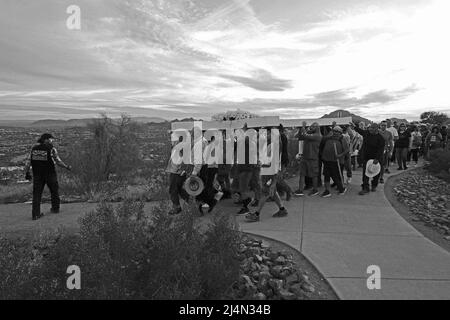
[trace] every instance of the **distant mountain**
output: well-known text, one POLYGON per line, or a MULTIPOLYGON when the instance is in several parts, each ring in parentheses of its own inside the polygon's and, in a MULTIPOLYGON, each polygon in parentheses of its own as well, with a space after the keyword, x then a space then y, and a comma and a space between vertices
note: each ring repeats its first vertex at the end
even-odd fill
POLYGON ((391 123, 397 122, 398 124, 405 123, 407 123, 405 124, 409 123, 409 121, 405 119, 393 118, 389 119, 393 122, 391 123))
MULTIPOLYGON (((38 128, 47 127, 45 128, 68 127, 82 127, 96 120, 98 118, 88 118, 86 119, 82 119, 60 120, 56 120, 48 119, 35 121, 27 126, 38 128)), ((141 123, 162 123, 167 121, 161 118, 155 117, 132 117, 132 120, 141 123)))
POLYGON ((371 123, 373 122, 370 120, 354 114, 346 110, 337 110, 329 114, 323 116, 322 118, 335 118, 352 117, 352 120, 354 123, 365 122, 366 124, 371 123))

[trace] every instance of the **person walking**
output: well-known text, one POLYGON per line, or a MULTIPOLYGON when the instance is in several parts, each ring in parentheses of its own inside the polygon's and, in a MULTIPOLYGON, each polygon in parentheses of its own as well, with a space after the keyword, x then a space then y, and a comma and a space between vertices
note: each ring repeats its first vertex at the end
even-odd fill
POLYGON ((411 146, 411 153, 412 159, 417 167, 418 163, 419 152, 422 145, 422 136, 419 130, 419 127, 416 125, 414 128, 412 133, 411 134, 412 143, 411 146))
MULTIPOLYGON (((174 159, 172 159, 174 155, 171 154, 165 172, 169 174, 169 191, 170 199, 172 203, 172 208, 169 214, 172 215, 176 215, 182 212, 182 210, 180 202, 180 198, 184 200, 185 202, 189 202, 190 196, 183 187, 185 181, 187 177, 187 164, 181 163, 175 164, 174 159)), ((181 135, 177 141, 173 142, 172 147, 174 147, 183 141, 183 137, 181 135)), ((181 153, 180 156, 184 156, 181 153)))
POLYGON ((288 216, 288 212, 284 206, 280 196, 279 195, 276 187, 281 171, 281 165, 280 143, 281 143, 279 135, 275 134, 275 139, 274 141, 278 143, 278 147, 272 144, 271 133, 269 130, 267 138, 267 144, 263 146, 262 150, 263 154, 271 156, 263 157, 267 159, 260 158, 259 162, 261 167, 261 172, 262 194, 256 211, 247 213, 245 217, 247 222, 258 222, 260 219, 260 214, 262 211, 268 198, 272 198, 279 209, 273 216, 275 218, 280 218, 288 216))
POLYGON ((426 143, 427 151, 428 151, 427 155, 428 161, 430 158, 430 152, 437 149, 441 148, 441 144, 443 139, 438 126, 434 126, 431 131, 426 138, 426 143))
POLYGON ((278 128, 279 129, 281 146, 280 145, 281 151, 281 172, 278 179, 277 188, 282 193, 286 194, 286 201, 290 201, 292 196, 293 192, 291 188, 285 180, 285 177, 290 160, 289 155, 288 149, 289 151, 288 139, 284 128, 281 123, 278 128))
POLYGON ((385 146, 383 154, 382 161, 380 162, 381 166, 381 169, 379 183, 383 184, 384 182, 384 175, 388 165, 389 160, 392 156, 392 154, 394 150, 394 139, 393 135, 391 131, 387 130, 387 123, 386 121, 382 121, 381 123, 379 132, 383 137, 385 141, 385 146))
POLYGON ((71 171, 71 166, 65 164, 60 158, 56 149, 53 144, 54 140, 53 134, 45 133, 39 138, 37 145, 33 146, 30 155, 30 157, 25 167, 26 176, 26 180, 33 180, 32 220, 37 220, 44 216, 41 212, 40 208, 42 195, 45 185, 47 185, 51 194, 51 213, 56 214, 60 212, 60 202, 58 178, 55 165, 71 171), (30 166, 32 170, 32 177, 30 171, 30 166))
POLYGON ((319 152, 321 159, 323 162, 323 169, 325 189, 321 196, 325 198, 331 197, 330 184, 331 178, 336 183, 340 195, 344 195, 347 190, 343 184, 343 180, 340 166, 344 164, 344 159, 349 150, 347 145, 342 136, 343 130, 340 126, 335 126, 333 129, 333 135, 325 137, 322 140, 319 147, 319 152))
POLYGON ((318 123, 313 123, 308 131, 306 127, 306 122, 303 122, 303 127, 299 131, 297 135, 298 140, 303 142, 303 153, 300 158, 300 168, 299 189, 295 193, 296 196, 304 196, 305 182, 306 177, 311 178, 313 187, 308 196, 313 196, 318 195, 319 165, 319 150, 322 137, 318 123))
POLYGON ((399 127, 399 138, 395 143, 395 147, 396 157, 398 164, 399 165, 398 170, 406 170, 408 169, 407 164, 407 158, 408 150, 410 150, 411 146, 411 134, 407 131, 406 124, 402 123, 401 123, 399 127))
MULTIPOLYGON (((394 145, 399 138, 398 132, 396 128, 393 126, 392 125, 392 121, 389 119, 387 119, 386 122, 387 126, 386 130, 392 133, 394 145)), ((390 165, 391 162, 395 162, 395 155, 394 148, 391 153, 391 155, 388 159, 388 162, 385 171, 386 173, 390 173, 389 169, 390 165)))
POLYGON ((377 165, 382 162, 383 158, 383 154, 385 149, 385 140, 382 135, 379 134, 379 129, 378 125, 374 123, 370 125, 368 130, 361 130, 355 127, 354 123, 350 123, 351 127, 364 137, 363 144, 361 151, 362 158, 364 163, 363 168, 363 178, 362 189, 359 195, 365 195, 372 191, 376 191, 379 182, 380 174, 379 174, 372 178, 371 189, 370 188, 370 178, 366 174, 366 170, 367 164, 369 160, 373 160, 373 164, 377 165))

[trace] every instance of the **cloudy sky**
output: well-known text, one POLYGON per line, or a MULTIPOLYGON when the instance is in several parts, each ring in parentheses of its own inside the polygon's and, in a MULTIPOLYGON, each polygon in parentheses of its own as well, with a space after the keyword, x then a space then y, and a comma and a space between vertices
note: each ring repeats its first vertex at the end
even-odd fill
POLYGON ((0 0, 0 119, 77 118, 95 116, 102 112, 115 116, 121 113, 170 118, 195 117, 207 119, 213 114, 238 108, 264 115, 279 115, 285 118, 308 118, 321 116, 336 109, 345 109, 373 119, 392 117, 417 119, 422 111, 432 110, 450 112, 450 46, 448 41, 450 29, 450 0, 440 0, 162 0, 0 0), (67 7, 73 4, 81 7, 81 30, 70 30, 66 27, 67 7))

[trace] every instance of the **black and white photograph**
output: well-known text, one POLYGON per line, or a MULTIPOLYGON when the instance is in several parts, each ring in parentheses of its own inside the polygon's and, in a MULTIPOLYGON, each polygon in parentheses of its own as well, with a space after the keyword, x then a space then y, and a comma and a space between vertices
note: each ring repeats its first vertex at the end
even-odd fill
POLYGON ((450 300, 450 0, 0 0, 0 300, 118 300, 163 301, 168 318, 279 318, 281 310, 298 310, 308 301, 450 300))

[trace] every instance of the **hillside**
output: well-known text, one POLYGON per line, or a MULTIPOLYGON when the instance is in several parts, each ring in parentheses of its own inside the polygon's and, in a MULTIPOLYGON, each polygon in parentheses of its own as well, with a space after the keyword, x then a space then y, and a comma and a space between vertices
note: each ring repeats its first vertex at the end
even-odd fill
POLYGON ((344 110, 337 110, 333 112, 332 112, 329 114, 324 115, 322 118, 337 118, 348 117, 352 117, 352 121, 355 123, 364 122, 367 124, 373 122, 370 120, 354 114, 348 111, 344 110))
MULTIPOLYGON (((50 119, 40 120, 34 122, 29 125, 31 127, 38 128, 45 127, 49 128, 62 127, 80 127, 85 126, 97 118, 88 118, 86 119, 82 119, 60 120, 54 120, 50 119)), ((155 117, 133 117, 132 120, 141 123, 159 123, 166 122, 166 120, 161 118, 155 117)))

